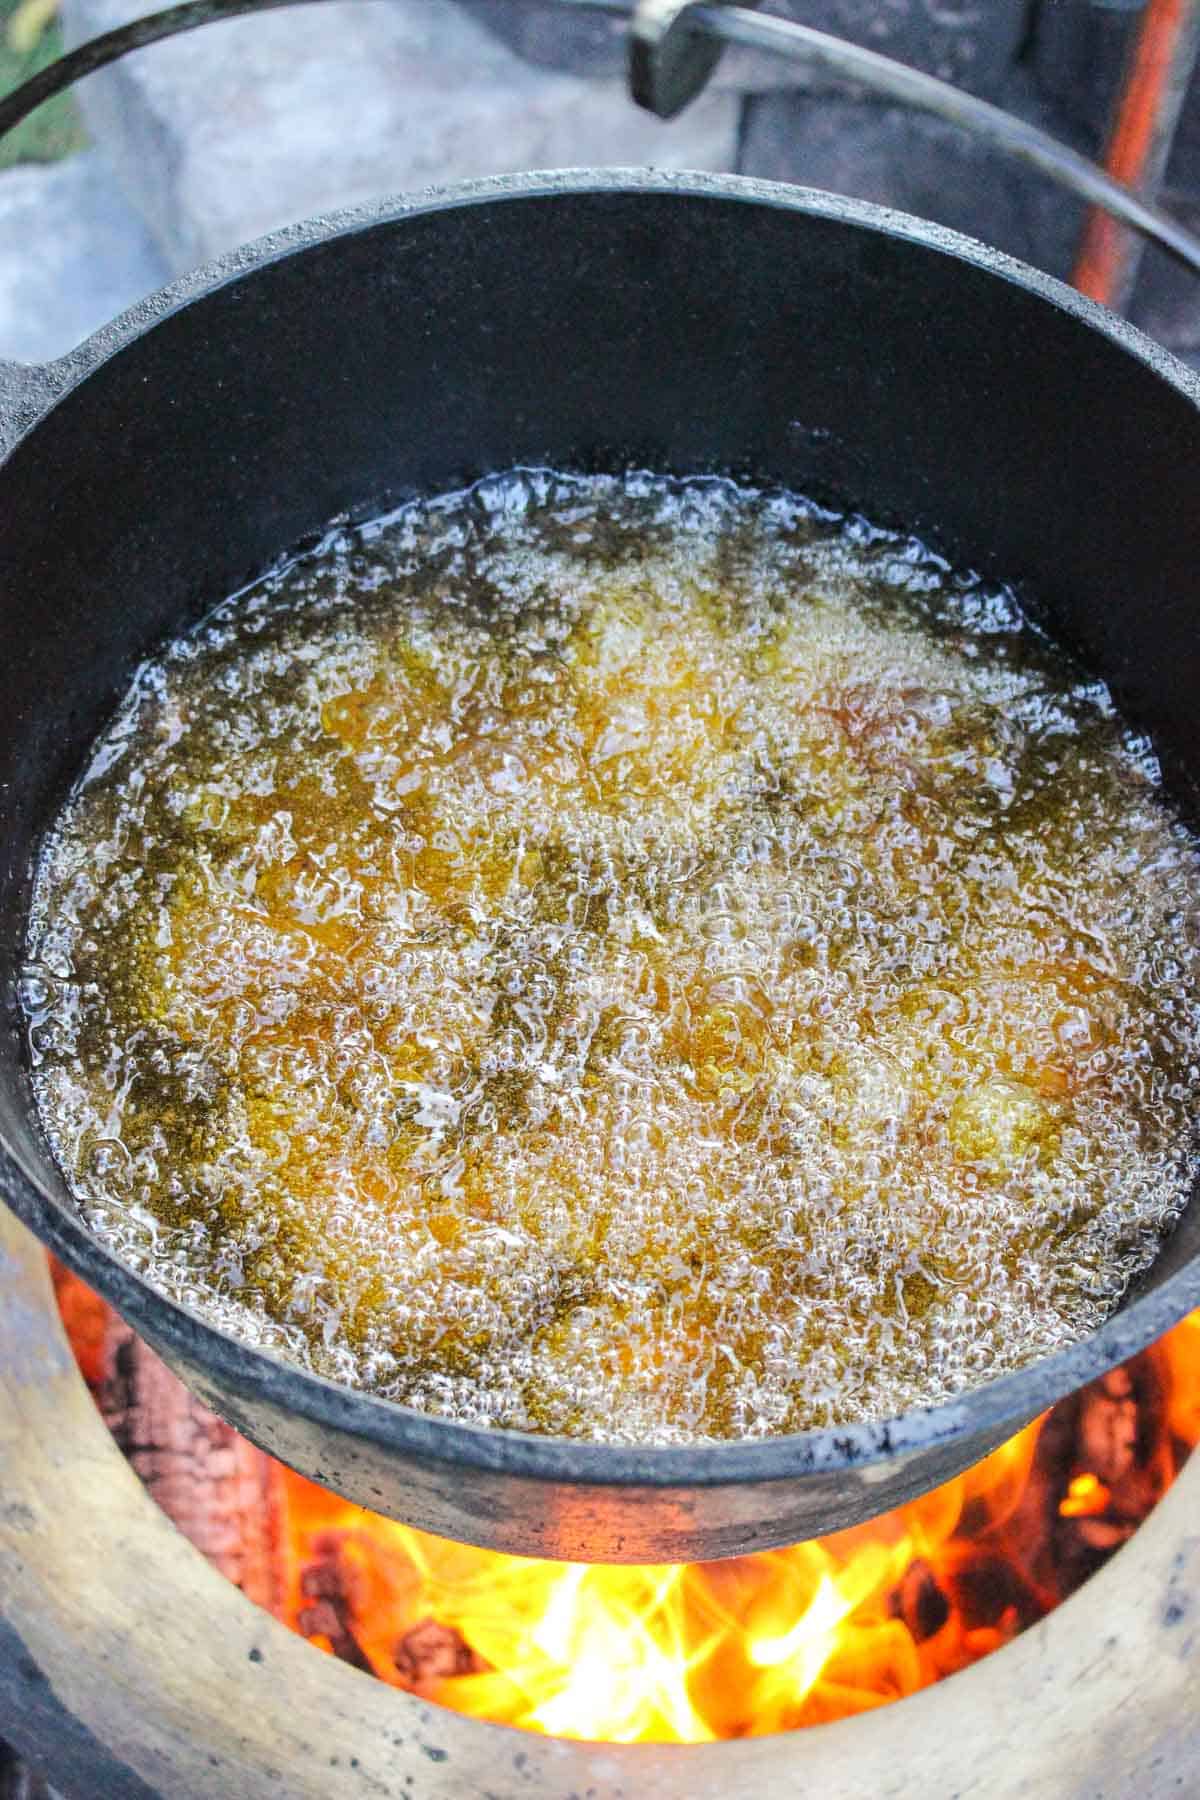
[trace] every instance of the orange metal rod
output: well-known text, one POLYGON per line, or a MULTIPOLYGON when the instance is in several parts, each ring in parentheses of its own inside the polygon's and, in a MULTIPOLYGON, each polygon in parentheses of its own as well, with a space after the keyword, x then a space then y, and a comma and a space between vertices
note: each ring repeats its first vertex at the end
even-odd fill
MULTIPOLYGON (((1132 191, 1152 196, 1164 174, 1181 108, 1200 48, 1200 4, 1195 0, 1147 0, 1136 32, 1114 118, 1104 164, 1107 173, 1132 191)), ((1134 233, 1099 208, 1092 207, 1085 223, 1073 276, 1074 286, 1091 297, 1118 309, 1128 300, 1143 246, 1134 233)))

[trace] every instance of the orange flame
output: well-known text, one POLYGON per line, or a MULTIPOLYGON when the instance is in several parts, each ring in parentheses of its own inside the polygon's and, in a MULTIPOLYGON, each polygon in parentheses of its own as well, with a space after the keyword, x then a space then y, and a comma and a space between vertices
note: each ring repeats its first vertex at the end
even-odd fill
POLYGON ((1078 1443, 1102 1428, 1103 1471, 1067 1466, 1055 1485, 1046 1415, 958 1479, 867 1525, 783 1551, 707 1565, 624 1567, 535 1562, 453 1544, 360 1511, 291 1474, 285 1477, 292 1567, 287 1621, 329 1649, 306 1597, 313 1565, 335 1566, 348 1631, 375 1675, 470 1715, 562 1737, 609 1741, 701 1741, 774 1732, 848 1716, 904 1696, 988 1654, 1062 1598, 1077 1576, 1058 1569, 1047 1534, 1089 1527, 1077 1548, 1094 1558, 1127 1536, 1130 1482, 1147 1510, 1200 1436, 1200 1317, 1198 1312, 1135 1363, 1071 1401, 1078 1443), (1134 1389, 1159 1408, 1153 1443, 1125 1454, 1122 1421, 1134 1389))
POLYGON ((908 1693, 990 1650, 1012 1633, 1013 1621, 973 1626, 943 1600, 931 1585, 923 1634, 919 1591, 908 1602, 915 1619, 906 1621, 900 1589, 915 1568, 952 1574, 954 1558, 945 1554, 969 1509, 983 1538, 1002 1531, 1025 1488, 1038 1434, 1034 1425, 961 1479, 870 1525, 775 1553, 710 1565, 615 1567, 527 1561, 440 1540, 358 1510, 289 1473, 286 1488, 292 1563, 288 1621, 328 1648, 333 1644, 310 1605, 313 1566, 333 1560, 354 1639, 376 1676, 397 1685, 412 1686, 461 1712, 559 1736, 622 1742, 645 1740, 695 1742, 781 1730, 863 1710, 908 1693), (403 1651, 406 1633, 430 1619, 457 1637, 483 1666, 471 1672, 412 1674, 403 1651))

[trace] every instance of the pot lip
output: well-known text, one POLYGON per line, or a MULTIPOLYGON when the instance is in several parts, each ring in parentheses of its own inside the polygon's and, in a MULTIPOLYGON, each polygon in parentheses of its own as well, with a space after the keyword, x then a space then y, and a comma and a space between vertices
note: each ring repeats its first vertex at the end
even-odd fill
MULTIPOLYGON (((683 1446, 609 1444, 458 1423, 332 1382, 219 1329, 160 1292, 108 1250, 0 1134, 0 1195, 26 1224, 150 1340, 203 1371, 218 1403, 225 1397, 277 1407, 321 1427, 426 1461, 574 1485, 653 1489, 721 1486, 847 1473, 870 1483, 909 1459, 956 1441, 998 1439, 1061 1397, 1139 1351, 1200 1303, 1200 1255, 1109 1319, 1097 1332, 1029 1365, 940 1403, 886 1420, 757 1439, 683 1446)), ((406 219, 479 205, 613 193, 736 202, 828 219, 939 251, 1020 287, 1099 332, 1200 408, 1200 376, 1127 321, 1041 271, 953 230, 869 202, 747 177, 630 169, 571 169, 482 179, 324 215, 267 235, 185 276, 134 306, 54 363, 35 367, 7 365, 28 397, 26 435, 52 405, 146 332, 195 301, 284 257, 406 219)))
POLYGON ((43 411, 111 357, 181 308, 275 261, 363 231, 430 214, 493 203, 615 193, 734 201, 851 224, 942 252, 1009 281, 1094 327, 1200 405, 1200 373, 1124 318, 1054 276, 966 234, 900 210, 820 189, 740 175, 619 166, 594 168, 580 166, 466 180, 326 212, 267 233, 188 272, 131 306, 60 357, 36 366, 0 361, 0 371, 12 371, 43 411))

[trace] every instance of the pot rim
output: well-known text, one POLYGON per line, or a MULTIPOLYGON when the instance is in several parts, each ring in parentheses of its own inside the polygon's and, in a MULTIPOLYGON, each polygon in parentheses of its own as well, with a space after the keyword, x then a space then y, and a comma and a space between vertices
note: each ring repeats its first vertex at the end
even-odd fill
MULTIPOLYGON (((893 1419, 749 1440, 678 1446, 607 1444, 455 1422, 333 1382, 218 1328, 162 1293, 107 1249, 0 1132, 0 1197, 74 1270, 150 1340, 205 1370, 229 1394, 283 1409, 318 1426, 409 1454, 421 1461, 495 1471, 548 1483, 657 1490, 790 1480, 854 1469, 870 1482, 872 1465, 895 1463, 963 1438, 1003 1437, 1056 1401, 1147 1346, 1200 1303, 1200 1255, 1151 1292, 1127 1304, 1092 1334, 1053 1354, 929 1408, 913 1409, 893 1419)), ((279 260, 338 239, 414 217, 468 207, 608 193, 672 196, 768 207, 847 224, 940 252, 1013 284, 1104 335, 1200 409, 1200 376, 1130 323, 1045 273, 948 228, 871 203, 810 189, 738 176, 615 169, 566 169, 476 180, 325 215, 276 231, 185 276, 135 305, 64 356, 44 366, 0 365, 8 389, 24 402, 17 441, 33 432, 53 405, 144 334, 194 302, 279 260)))

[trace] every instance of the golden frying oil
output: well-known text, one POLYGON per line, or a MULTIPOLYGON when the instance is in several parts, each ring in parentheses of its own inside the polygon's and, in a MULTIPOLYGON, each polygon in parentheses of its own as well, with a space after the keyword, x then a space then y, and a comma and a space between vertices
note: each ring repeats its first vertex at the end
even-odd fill
POLYGON ((44 1128, 88 1219, 103 1239, 159 1286, 233 1330, 335 1378, 452 1418, 600 1439, 666 1443, 753 1436, 894 1414, 950 1395, 1071 1341, 1102 1321, 1182 1210, 1195 1164, 1200 883, 1195 845, 1164 804, 1153 754, 1124 728, 1109 700, 1027 626, 1010 592, 955 573, 919 545, 781 494, 640 476, 584 479, 521 471, 339 536, 234 601, 144 669, 43 852, 23 991, 44 1128))

